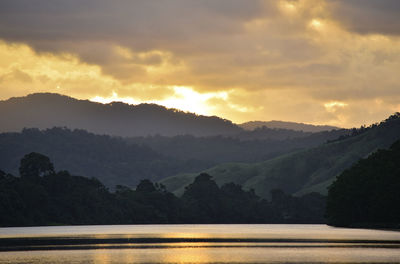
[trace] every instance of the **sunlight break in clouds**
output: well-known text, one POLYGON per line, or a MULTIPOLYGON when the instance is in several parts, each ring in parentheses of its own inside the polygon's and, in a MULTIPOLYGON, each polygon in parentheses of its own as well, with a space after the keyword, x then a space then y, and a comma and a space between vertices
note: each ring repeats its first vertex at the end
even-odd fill
POLYGON ((118 101, 130 104, 148 103, 152 103, 164 106, 168 108, 172 108, 180 110, 194 113, 202 115, 212 115, 212 106, 208 105, 208 100, 213 99, 221 99, 225 101, 228 99, 228 92, 206 93, 201 94, 188 87, 175 86, 170 88, 174 91, 174 95, 167 98, 163 100, 157 100, 143 101, 141 102, 129 97, 119 97, 117 93, 114 91, 111 97, 103 97, 97 96, 90 99, 91 101, 103 103, 110 103, 114 101, 118 101))
POLYGON ((328 112, 334 113, 339 108, 343 108, 349 105, 343 102, 339 102, 335 101, 333 102, 329 102, 324 104, 324 106, 328 112))

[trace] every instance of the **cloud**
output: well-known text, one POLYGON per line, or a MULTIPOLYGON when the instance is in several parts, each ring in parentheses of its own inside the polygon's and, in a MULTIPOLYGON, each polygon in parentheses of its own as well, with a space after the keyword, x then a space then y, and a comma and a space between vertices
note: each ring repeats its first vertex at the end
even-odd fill
POLYGON ((177 93, 176 87, 183 87, 186 98, 193 97, 198 99, 196 111, 225 117, 238 122, 259 119, 276 119, 350 126, 376 121, 398 109, 400 77, 400 39, 395 31, 400 28, 398 22, 398 1, 365 0, 361 1, 289 0, 170 0, 166 1, 94 0, 37 0, 6 0, 0 2, 0 99, 32 92, 45 91, 64 93, 79 98, 122 99, 128 102, 158 102, 170 106, 173 101, 177 106, 188 108, 182 96, 177 93), (326 108, 330 102, 343 102, 347 107, 326 108), (376 110, 361 111, 372 105, 376 110))
POLYGON ((44 48, 47 41, 116 41, 127 44, 141 50, 159 48, 160 43, 162 48, 167 47, 170 41, 179 40, 184 40, 194 33, 198 35, 229 34, 240 31, 240 24, 243 22, 263 14, 264 7, 262 1, 252 0, 247 1, 235 0, 206 1, 185 0, 163 1, 141 1, 117 0, 112 2, 105 0, 72 0, 68 1, 54 0, 44 0, 34 3, 28 0, 14 0, 0 2, 0 10, 1 35, 7 39, 29 41, 35 42, 40 49, 42 43, 44 48))
POLYGON ((332 13, 335 18, 349 30, 362 34, 375 34, 396 35, 400 35, 400 1, 396 0, 343 0, 339 1, 332 1, 331 6, 332 13))

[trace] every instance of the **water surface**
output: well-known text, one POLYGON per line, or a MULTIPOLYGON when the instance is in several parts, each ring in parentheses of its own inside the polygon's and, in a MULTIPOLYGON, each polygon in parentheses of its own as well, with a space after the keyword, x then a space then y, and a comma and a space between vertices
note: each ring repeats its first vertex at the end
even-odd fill
POLYGON ((113 226, 79 226, 0 228, 0 263, 165 263, 400 263, 400 232, 378 230, 335 228, 324 225, 120 225, 113 226))

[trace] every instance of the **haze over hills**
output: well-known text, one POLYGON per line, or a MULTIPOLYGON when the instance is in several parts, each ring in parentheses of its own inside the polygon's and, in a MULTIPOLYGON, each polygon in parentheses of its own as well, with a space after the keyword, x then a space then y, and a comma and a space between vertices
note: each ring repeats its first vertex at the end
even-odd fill
POLYGON ((76 175, 99 178, 106 186, 113 188, 116 185, 125 185, 133 187, 142 179, 150 179, 154 181, 185 171, 189 171, 194 172, 208 167, 212 164, 189 159, 181 160, 171 158, 156 152, 148 147, 131 144, 127 144, 123 139, 104 135, 96 135, 83 130, 71 130, 63 128, 53 128, 41 131, 37 129, 25 129, 19 133, 0 133, 0 170, 17 175, 19 166, 19 160, 26 154, 33 152, 45 154, 53 160, 56 167, 61 170, 67 170, 76 175))
MULTIPOLYGON (((248 189, 253 188, 257 194, 264 197, 268 197, 272 189, 279 188, 290 194, 302 194, 317 191, 326 195, 327 188, 336 176, 356 162, 360 159, 366 157, 378 149, 383 148, 388 148, 392 143, 400 138, 400 114, 397 113, 379 124, 357 130, 353 130, 353 136, 343 136, 338 140, 327 143, 320 146, 284 155, 259 163, 227 163, 219 165, 204 171, 213 176, 218 184, 222 184, 232 181, 241 185, 248 189)), ((193 180, 196 174, 180 174, 161 181, 169 190, 179 194, 183 191, 182 187, 193 180)))
MULTIPOLYGON (((155 104, 148 104, 130 105, 119 102, 104 104, 84 100, 80 100, 59 94, 45 93, 38 93, 22 97, 11 98, 0 102, 0 132, 18 132, 25 128, 34 128, 45 129, 55 127, 67 127, 71 129, 83 129, 93 133, 127 137, 155 135, 168 136, 184 135, 203 136, 214 136, 218 135, 233 136, 243 139, 283 139, 309 136, 311 132, 319 132, 325 130, 331 130, 335 127, 319 126, 282 122, 282 124, 291 124, 284 126, 272 125, 269 129, 261 127, 257 130, 247 131, 228 120, 213 116, 203 116, 168 108, 155 104)), ((264 122, 249 122, 249 124, 262 123, 264 122)))
POLYGON ((221 135, 229 135, 241 132, 242 129, 230 121, 216 117, 201 116, 196 114, 179 111, 175 109, 170 109, 154 104, 150 104, 130 105, 118 102, 107 104, 96 103, 86 100, 79 100, 69 97, 57 94, 46 93, 30 94, 25 97, 11 98, 4 101, 0 101, 0 114, 1 132, 16 132, 21 131, 24 127, 44 129, 55 127, 67 127, 73 129, 84 129, 97 134, 105 134, 117 136, 139 136, 156 135, 156 134, 168 136, 187 134, 198 136, 221 135))
POLYGON ((317 133, 308 133, 291 130, 281 129, 271 129, 265 127, 252 131, 245 131, 235 136, 230 137, 222 136, 198 137, 190 135, 186 135, 170 137, 161 136, 139 137, 125 139, 129 142, 148 147, 163 155, 179 159, 187 159, 200 160, 210 164, 216 164, 224 162, 258 162, 267 160, 283 154, 320 145, 330 140, 336 139, 342 136, 349 135, 352 131, 343 129, 339 130, 325 131, 317 133))
POLYGON ((271 190, 277 188, 291 194, 302 194, 314 191, 326 193, 326 188, 341 172, 379 148, 386 148, 400 137, 400 115, 396 114, 379 124, 370 127, 350 130, 342 129, 312 133, 287 129, 262 127, 247 131, 229 121, 216 117, 206 117, 148 104, 133 106, 122 103, 113 103, 105 105, 54 94, 34 94, 26 97, 14 98, 0 102, 0 119, 2 130, 19 130, 25 127, 44 128, 48 126, 78 127, 103 134, 118 135, 126 138, 96 135, 85 131, 56 128, 41 131, 37 129, 26 129, 18 133, 0 133, 0 169, 13 173, 17 171, 19 158, 30 152, 40 152, 50 157, 60 169, 66 169, 75 174, 98 178, 110 188, 118 184, 134 186, 142 179, 160 180, 168 189, 177 193, 183 193, 183 187, 191 183, 200 171, 211 174, 219 185, 233 181, 249 189, 254 188, 257 194, 263 197, 268 197, 271 190))
POLYGON ((33 94, 26 97, 14 98, 0 102, 0 129, 4 131, 19 131, 11 133, 0 133, 0 169, 17 174, 19 161, 23 155, 32 152, 42 153, 50 157, 58 168, 68 170, 75 174, 98 178, 109 187, 121 184, 135 186, 140 179, 147 178, 157 180, 180 173, 194 172, 209 168, 223 162, 258 162, 267 160, 283 154, 319 145, 327 141, 350 134, 349 130, 336 130, 314 133, 284 129, 258 128, 252 131, 246 131, 229 121, 215 117, 207 117, 165 108, 161 106, 145 104, 134 106, 121 103, 102 104, 55 94, 33 94), (114 138, 110 136, 100 136, 92 133, 126 136, 126 138, 114 138), (66 128, 52 128, 57 125, 66 128), (149 134, 153 136, 137 136, 149 134), (25 127, 34 129, 22 129, 25 127), (80 130, 72 130, 76 127, 80 130))
POLYGON ((75 174, 98 178, 109 187, 113 187, 119 184, 134 186, 142 179, 158 180, 178 173, 193 172, 209 168, 223 162, 250 162, 261 161, 275 157, 281 154, 296 150, 318 145, 327 140, 337 138, 347 132, 339 130, 327 132, 315 133, 307 137, 289 139, 285 140, 243 140, 236 138, 219 136, 207 137, 195 137, 190 135, 170 137, 157 136, 132 138, 122 138, 96 135, 83 130, 72 130, 64 128, 54 128, 45 130, 33 129, 25 129, 19 133, 0 133, 0 169, 17 175, 20 158, 26 154, 32 152, 42 153, 50 157, 59 169, 68 170, 75 174))
POLYGON ((298 131, 311 132, 315 133, 316 132, 327 131, 335 129, 340 129, 340 128, 332 126, 322 125, 314 125, 301 123, 282 121, 273 120, 271 121, 251 121, 240 124, 239 126, 246 130, 255 130, 256 128, 260 128, 264 127, 271 128, 286 129, 298 131))

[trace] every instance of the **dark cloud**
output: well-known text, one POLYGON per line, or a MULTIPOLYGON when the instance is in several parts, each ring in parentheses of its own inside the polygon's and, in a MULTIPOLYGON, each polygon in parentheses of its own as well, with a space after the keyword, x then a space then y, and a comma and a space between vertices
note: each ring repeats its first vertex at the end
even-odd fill
POLYGON ((141 1, 119 0, 114 1, 102 0, 43 0, 39 1, 21 0, 8 0, 0 2, 0 36, 7 39, 34 42, 39 46, 44 41, 67 41, 71 40, 78 41, 116 41, 140 47, 144 40, 147 46, 160 44, 164 48, 167 40, 184 39, 192 37, 194 33, 198 35, 227 34, 240 30, 240 23, 247 20, 252 19, 262 14, 265 10, 262 1, 254 0, 243 1, 239 0, 200 1, 192 0, 154 1, 141 1))
POLYGON ((332 15, 349 30, 362 34, 376 33, 390 35, 400 35, 400 1, 396 0, 342 0, 338 1, 327 2, 331 5, 332 15))
POLYGON ((194 56, 202 56, 202 54, 217 54, 229 52, 238 52, 228 42, 230 37, 241 33, 246 22, 267 15, 273 15, 277 12, 274 1, 250 0, 245 1, 239 0, 201 0, 180 0, 166 1, 148 0, 144 1, 120 0, 111 1, 105 0, 43 0, 37 1, 21 0, 0 1, 0 39, 26 43, 33 47, 37 52, 69 52, 78 55, 81 60, 88 63, 100 65, 104 73, 109 74, 124 82, 134 80, 145 75, 145 70, 140 66, 160 64, 166 59, 157 54, 139 57, 138 53, 159 50, 171 53, 168 63, 180 63, 177 57, 194 56), (128 48, 134 53, 129 58, 118 56, 113 48, 117 45, 128 48))

